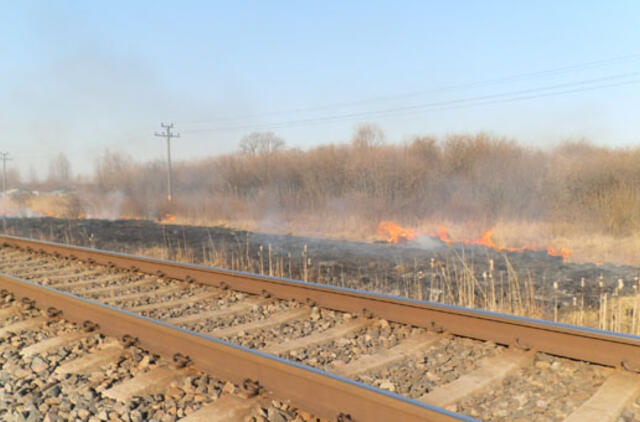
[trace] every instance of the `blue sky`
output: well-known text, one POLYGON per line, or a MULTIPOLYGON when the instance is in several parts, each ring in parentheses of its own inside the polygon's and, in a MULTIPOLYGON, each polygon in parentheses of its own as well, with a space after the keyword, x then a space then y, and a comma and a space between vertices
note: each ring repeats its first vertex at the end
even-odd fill
POLYGON ((94 157, 107 148, 128 152, 138 159, 163 158, 164 146, 153 134, 161 121, 174 121, 182 137, 175 142, 174 155, 181 160, 234 151, 241 136, 254 130, 271 130, 296 147, 306 148, 323 143, 348 141, 358 123, 375 122, 385 131, 389 142, 402 142, 417 134, 442 137, 449 133, 485 131, 518 139, 526 144, 547 147, 564 139, 585 137, 599 144, 619 146, 636 145, 640 138, 640 1, 547 1, 525 2, 504 1, 394 2, 368 1, 337 2, 267 1, 245 2, 5 1, 1 3, 0 49, 3 59, 0 68, 0 149, 9 151, 24 175, 31 165, 44 176, 49 158, 60 150, 68 154, 76 172, 90 172, 94 157))

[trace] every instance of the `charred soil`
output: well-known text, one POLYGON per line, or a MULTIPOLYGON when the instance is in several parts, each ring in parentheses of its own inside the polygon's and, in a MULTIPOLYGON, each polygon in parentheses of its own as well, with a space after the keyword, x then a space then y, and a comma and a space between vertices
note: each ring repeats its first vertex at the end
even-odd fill
POLYGON ((550 256, 545 251, 504 252, 478 245, 450 245, 431 239, 426 246, 414 240, 396 246, 383 242, 369 243, 249 232, 220 227, 206 227, 164 224, 143 220, 56 219, 58 218, 2 218, 2 233, 67 243, 94 248, 139 253, 155 250, 155 255, 170 259, 217 265, 228 268, 341 286, 427 299, 442 300, 447 295, 460 294, 459 280, 468 279, 486 291, 490 282, 497 295, 504 295, 514 279, 527 281, 541 303, 551 303, 557 298, 558 306, 568 305, 579 296, 587 305, 596 303, 604 291, 621 295, 634 293, 640 268, 607 264, 602 265, 565 262, 559 257, 550 256), (446 278, 454 282, 445 286, 446 278))

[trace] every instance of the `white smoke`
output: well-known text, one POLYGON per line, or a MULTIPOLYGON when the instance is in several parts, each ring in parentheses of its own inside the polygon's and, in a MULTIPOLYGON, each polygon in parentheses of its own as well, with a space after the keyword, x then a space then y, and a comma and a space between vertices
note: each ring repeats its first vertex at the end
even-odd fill
POLYGON ((101 197, 98 203, 93 203, 85 205, 87 209, 86 216, 88 218, 114 220, 118 219, 122 216, 122 212, 125 199, 124 193, 120 191, 112 191, 101 197))
POLYGON ((426 235, 421 235, 411 241, 411 246, 417 247, 423 249, 430 250, 442 247, 444 244, 442 241, 426 235))

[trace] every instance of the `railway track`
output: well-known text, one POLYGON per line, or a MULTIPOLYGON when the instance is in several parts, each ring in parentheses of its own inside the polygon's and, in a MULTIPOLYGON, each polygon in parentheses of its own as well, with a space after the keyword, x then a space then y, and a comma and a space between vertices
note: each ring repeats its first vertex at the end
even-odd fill
POLYGON ((180 420, 186 422, 236 420, 260 420, 260 416, 276 420, 316 420, 312 417, 266 394, 251 390, 249 385, 244 386, 210 376, 204 372, 171 360, 165 359, 132 343, 123 343, 119 338, 103 335, 94 330, 87 330, 87 326, 49 315, 36 307, 29 301, 19 301, 11 294, 3 293, 0 313, 3 324, 0 333, 2 340, 0 347, 0 382, 0 418, 4 421, 65 421, 69 420, 98 421, 171 421, 180 420))
MULTIPOLYGON (((176 361, 189 370, 199 371, 206 376, 230 381, 235 388, 266 391, 282 403, 329 420, 469 420, 640 421, 640 341, 638 337, 351 290, 76 247, 0 235, 0 285, 18 298, 27 297, 43 309, 56 308, 70 321, 98 323, 100 332, 115 337, 138 338, 135 346, 172 360, 178 351, 176 361)), ((299 418, 293 411, 280 421, 299 418)))

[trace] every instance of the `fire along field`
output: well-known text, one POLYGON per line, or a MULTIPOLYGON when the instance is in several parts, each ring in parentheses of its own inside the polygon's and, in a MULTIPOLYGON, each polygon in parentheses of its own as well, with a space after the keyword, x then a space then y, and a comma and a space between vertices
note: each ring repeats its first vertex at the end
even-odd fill
POLYGON ((618 1, 604 3, 536 2, 320 2, 115 2, 19 2, 4 5, 0 41, 5 65, 0 67, 0 318, 0 421, 167 422, 394 422, 398 421, 585 422, 640 422, 640 139, 639 4, 618 1))

